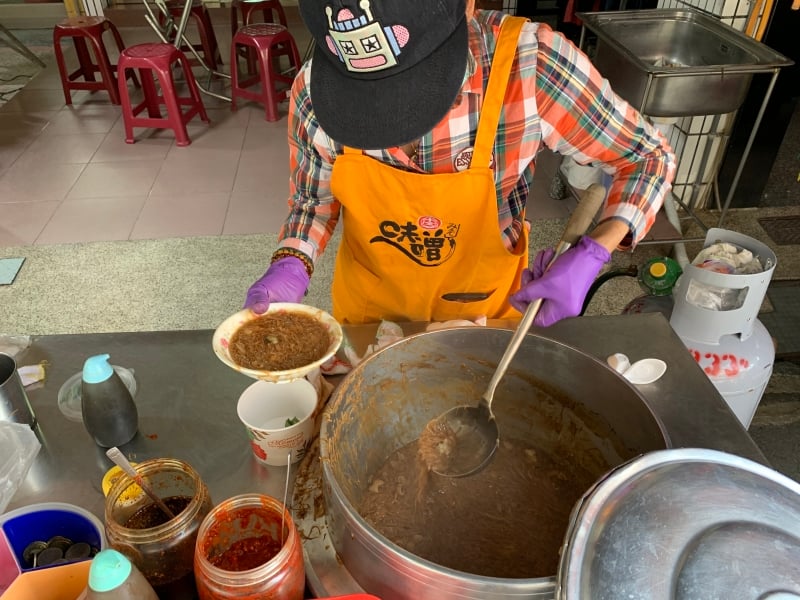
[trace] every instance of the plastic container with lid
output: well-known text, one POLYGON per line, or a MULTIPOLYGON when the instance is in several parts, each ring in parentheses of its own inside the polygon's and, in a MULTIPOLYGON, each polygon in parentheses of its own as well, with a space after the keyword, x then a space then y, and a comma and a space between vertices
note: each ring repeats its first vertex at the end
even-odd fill
POLYGON ((85 598, 89 600, 111 599, 116 600, 158 600, 158 597, 150 584, 134 564, 127 557, 112 549, 106 549, 98 553, 93 559, 91 564, 85 598))
POLYGON ((209 513, 202 524, 198 535, 195 556, 195 577, 200 600, 251 600, 262 599, 303 600, 305 587, 305 574, 301 541, 289 512, 281 502, 273 497, 256 494, 244 494, 224 501, 209 513))
POLYGON ((138 413, 136 405, 130 392, 108 361, 110 357, 107 353, 90 357, 84 363, 81 388, 81 408, 84 425, 99 446, 106 447, 121 446, 131 441, 138 431, 138 413))
POLYGON ((105 500, 105 527, 108 546, 127 556, 137 567, 151 584, 160 598, 180 599, 196 597, 193 568, 195 543, 200 526, 212 506, 207 487, 197 472, 189 464, 176 459, 160 458, 138 462, 137 470, 176 515, 173 519, 168 519, 128 474, 122 474, 113 484, 105 500))

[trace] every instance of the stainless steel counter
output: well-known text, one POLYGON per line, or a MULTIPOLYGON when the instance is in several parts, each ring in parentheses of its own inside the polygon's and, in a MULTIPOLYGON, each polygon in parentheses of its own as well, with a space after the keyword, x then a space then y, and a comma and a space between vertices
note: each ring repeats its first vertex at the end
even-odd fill
MULTIPOLYGON (((19 366, 48 361, 46 382, 28 388, 29 398, 39 420, 42 449, 8 509, 36 502, 55 501, 75 503, 103 518, 102 476, 112 465, 102 449, 96 446, 82 425, 64 418, 57 405, 58 388, 71 376, 81 370, 84 360, 93 354, 109 353, 113 364, 133 369, 138 384, 139 434, 121 450, 134 462, 162 456, 181 459, 193 465, 208 485, 214 504, 239 493, 258 492, 282 498, 286 475, 285 468, 263 466, 252 457, 246 434, 236 415, 237 396, 254 381, 230 369, 217 360, 211 348, 211 330, 38 336, 18 358, 19 366)), ((670 366, 658 382, 640 388, 655 414, 663 420, 674 446, 708 447, 740 455, 767 464, 766 459, 660 314, 588 317, 562 322, 540 333, 564 342, 603 359, 614 352, 625 352, 633 361, 646 357, 660 358, 670 366)), ((376 326, 345 327, 345 335, 359 353, 374 340, 376 326)), ((422 330, 424 324, 405 324, 406 334, 422 330)), ((491 322, 491 326, 510 327, 510 322, 491 322)))

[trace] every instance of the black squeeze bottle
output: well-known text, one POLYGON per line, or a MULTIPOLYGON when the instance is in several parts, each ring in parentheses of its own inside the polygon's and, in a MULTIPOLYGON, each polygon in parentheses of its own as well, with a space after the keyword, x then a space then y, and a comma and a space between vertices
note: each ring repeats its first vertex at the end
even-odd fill
POLYGON ((82 417, 86 429, 98 445, 107 448, 124 445, 134 437, 138 429, 138 411, 130 392, 108 361, 110 357, 107 353, 90 357, 85 362, 82 375, 81 396, 82 417))

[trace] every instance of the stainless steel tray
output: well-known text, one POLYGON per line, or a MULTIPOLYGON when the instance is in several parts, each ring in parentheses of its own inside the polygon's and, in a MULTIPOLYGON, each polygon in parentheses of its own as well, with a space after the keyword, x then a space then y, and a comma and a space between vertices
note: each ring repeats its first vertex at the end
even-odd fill
POLYGON ((745 99, 753 74, 772 71, 793 64, 791 60, 715 18, 697 10, 687 9, 655 9, 578 13, 586 28, 596 34, 598 40, 593 62, 618 94, 647 116, 668 117, 720 114, 736 111, 745 99))

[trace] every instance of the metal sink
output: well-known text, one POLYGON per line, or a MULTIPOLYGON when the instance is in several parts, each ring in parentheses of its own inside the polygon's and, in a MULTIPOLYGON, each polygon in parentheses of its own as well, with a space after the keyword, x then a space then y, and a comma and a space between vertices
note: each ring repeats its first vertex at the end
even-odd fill
POLYGON ((578 13, 586 28, 597 35, 597 46, 593 61, 602 74, 608 79, 616 92, 647 116, 668 117, 720 114, 737 110, 744 100, 753 74, 773 71, 792 64, 791 60, 713 17, 694 9, 655 9, 578 13))

